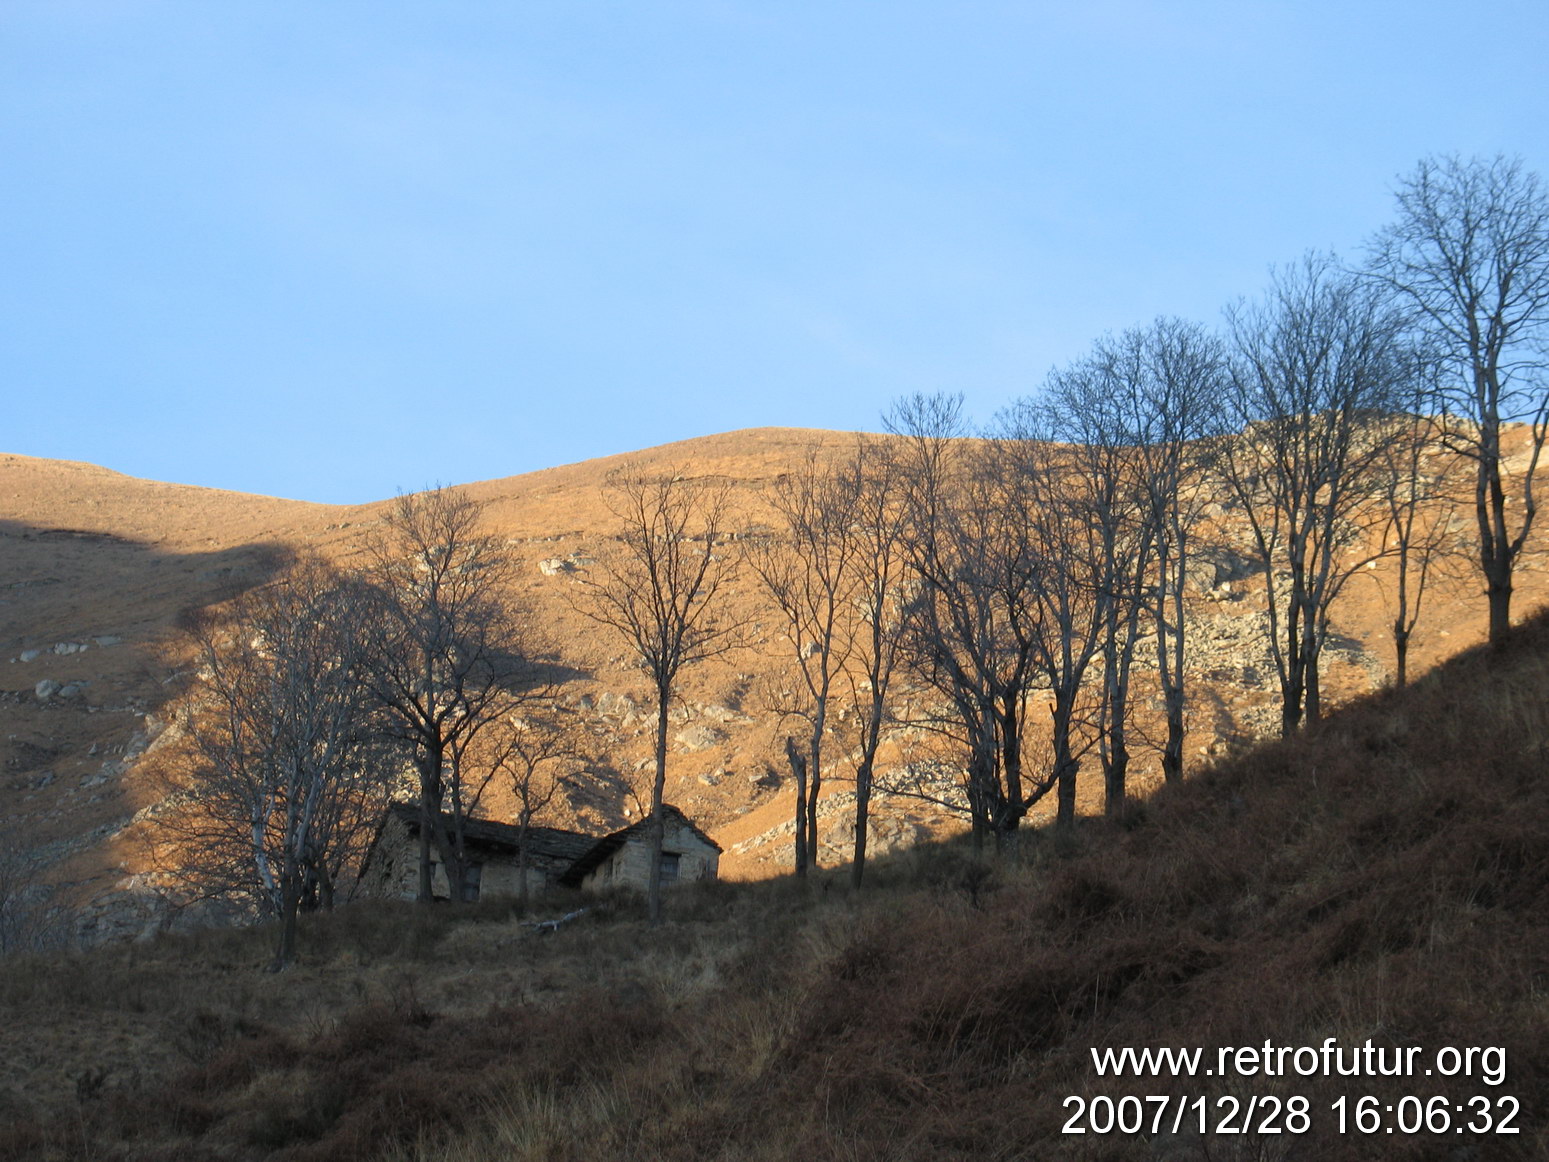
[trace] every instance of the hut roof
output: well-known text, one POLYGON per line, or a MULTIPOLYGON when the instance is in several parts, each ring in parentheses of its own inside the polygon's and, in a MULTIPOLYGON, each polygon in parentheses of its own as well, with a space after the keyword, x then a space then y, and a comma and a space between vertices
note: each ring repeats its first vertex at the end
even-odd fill
MULTIPOLYGON (((597 837, 577 832, 530 825, 527 830, 528 855, 569 862, 579 859, 598 841, 597 837)), ((515 855, 519 847, 521 830, 519 826, 480 818, 469 818, 464 821, 464 835, 469 845, 486 849, 505 851, 515 855)), ((404 822, 412 835, 417 835, 420 824, 420 809, 416 803, 394 803, 389 808, 389 813, 404 822)), ((450 827, 450 816, 443 813, 443 820, 450 827)))

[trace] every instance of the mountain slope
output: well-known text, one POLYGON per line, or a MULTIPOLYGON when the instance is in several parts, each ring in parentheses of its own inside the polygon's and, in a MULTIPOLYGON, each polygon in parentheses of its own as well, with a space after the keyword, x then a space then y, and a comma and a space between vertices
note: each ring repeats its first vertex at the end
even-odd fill
MULTIPOLYGON (((89 465, 6 456, 0 458, 0 662, 0 710, 7 724, 0 742, 0 814, 48 856, 68 902, 88 906, 83 936, 131 935, 151 914, 134 819, 155 804, 157 794, 135 762, 168 716, 164 680, 178 662, 167 646, 180 611, 262 580, 297 552, 316 551, 345 563, 356 559, 388 502, 349 507, 316 505, 135 479, 89 465)), ((590 786, 565 803, 556 824, 608 830, 630 819, 624 785, 649 754, 646 685, 617 642, 571 605, 578 573, 551 564, 589 555, 614 528, 602 494, 607 472, 623 464, 720 476, 733 482, 734 532, 746 532, 770 521, 761 492, 814 445, 845 448, 854 436, 793 429, 762 429, 701 438, 634 453, 466 486, 520 564, 520 580, 513 595, 581 673, 567 694, 577 705, 589 698, 604 747, 590 786)), ((727 876, 763 876, 788 867, 790 801, 778 723, 767 709, 787 648, 746 570, 729 592, 737 611, 759 627, 747 649, 687 673, 667 795, 723 839, 727 876)), ((1259 640, 1258 583, 1235 553, 1200 562, 1191 760, 1235 746, 1275 725, 1272 669, 1259 640)), ((1380 683, 1388 666, 1384 567, 1353 582, 1338 608, 1326 690, 1344 699, 1380 683)), ((1418 669, 1479 638, 1484 607, 1467 572, 1434 599, 1412 659, 1418 669)), ((883 850, 941 829, 937 816, 902 800, 879 804, 879 841, 883 850)), ((821 836, 826 863, 844 858, 848 815, 837 798, 821 836)), ((1525 609, 1545 593, 1542 553, 1525 559, 1517 603, 1525 609)), ((1155 762, 1140 756, 1132 773, 1141 793, 1156 782, 1155 762)), ((887 761, 905 758, 910 739, 901 731, 887 761)), ((1085 780, 1084 803, 1097 803, 1097 779, 1085 780)))

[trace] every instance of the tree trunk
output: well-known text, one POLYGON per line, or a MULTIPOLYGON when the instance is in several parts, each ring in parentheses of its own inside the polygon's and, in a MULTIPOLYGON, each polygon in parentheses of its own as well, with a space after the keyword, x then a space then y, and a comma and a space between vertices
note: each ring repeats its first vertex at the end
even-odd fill
POLYGON ((439 842, 440 820, 443 794, 441 780, 441 754, 439 750, 422 755, 418 760, 420 784, 420 842, 419 847, 418 902, 428 904, 434 901, 432 868, 430 855, 433 841, 439 851, 444 846, 439 842))
POLYGON ((528 879, 528 821, 523 817, 519 833, 518 856, 518 914, 524 916, 529 912, 530 898, 528 879))
POLYGON ((421 824, 419 831, 418 857, 419 861, 418 872, 417 902, 427 904, 433 902, 433 886, 430 855, 431 845, 430 825, 428 819, 428 813, 422 801, 421 824))
POLYGON ((1315 645, 1307 648, 1304 654, 1305 662, 1305 718, 1308 723, 1317 723, 1321 718, 1320 648, 1315 645))
POLYGON ((852 888, 859 889, 862 883, 866 857, 869 820, 869 804, 872 782, 872 763, 870 757, 864 757, 856 770, 856 790, 851 877, 852 888))
POLYGON ((1287 644, 1282 685, 1282 737, 1290 737, 1298 731, 1302 723, 1306 690, 1306 661, 1301 642, 1299 597, 1293 590, 1286 629, 1287 644))
POLYGON ((1171 784, 1182 780, 1185 733, 1184 710, 1184 665, 1185 647, 1183 613, 1183 592, 1187 554, 1181 548, 1171 568, 1164 558, 1160 573, 1163 591, 1159 596, 1156 621, 1159 675, 1164 704, 1167 732, 1162 757, 1164 780, 1171 784), (1172 604, 1173 622, 1168 624, 1168 603, 1172 604))
POLYGON ((796 804, 794 824, 794 855, 795 873, 799 878, 806 875, 808 860, 807 759, 800 751, 793 737, 787 736, 785 740, 785 751, 796 786, 796 804))
POLYGON ((1001 717, 1001 754, 1005 791, 1004 799, 1009 817, 1002 829, 1013 830, 1018 826, 1024 812, 1023 797, 1021 721, 1019 711, 1019 696, 1013 693, 1007 695, 1004 703, 1005 710, 1001 717))
POLYGON ((854 851, 851 874, 852 887, 858 889, 862 883, 866 858, 869 821, 869 805, 872 789, 875 758, 880 739, 882 721, 885 710, 883 691, 884 684, 873 669, 871 673, 872 696, 868 719, 862 739, 862 757, 856 773, 856 810, 854 832, 854 851))
POLYGON ((986 710, 981 708, 972 749, 968 791, 973 842, 976 851, 982 851, 985 836, 993 830, 994 822, 992 811, 999 789, 996 777, 996 750, 994 737, 986 738, 985 733, 993 731, 993 708, 986 710))
POLYGON ((659 689, 655 757, 656 766, 652 797, 652 823, 650 829, 650 865, 648 877, 648 920, 654 927, 661 923, 662 912, 661 891, 661 870, 664 836, 664 816, 662 806, 665 786, 667 739, 669 723, 668 715, 670 694, 669 690, 659 689))
MULTIPOLYGON (((1476 515, 1479 527, 1481 567, 1485 577, 1489 616, 1488 641, 1493 646, 1500 646, 1509 634, 1514 557, 1511 538, 1507 530, 1506 497, 1500 469, 1500 446, 1498 424, 1491 424, 1488 437, 1483 443, 1476 485, 1476 515)), ((1532 515, 1532 508, 1525 509, 1523 536, 1532 515)))
POLYGON ((1127 768, 1129 760, 1125 728, 1122 718, 1117 718, 1111 726, 1109 762, 1105 774, 1105 794, 1104 813, 1107 818, 1115 818, 1122 813, 1127 793, 1127 768))
POLYGON ((818 808, 822 778, 822 739, 826 714, 827 696, 825 692, 819 699, 816 708, 809 748, 810 759, 806 811, 807 817, 806 828, 808 861, 813 868, 820 867, 819 846, 818 808))
POLYGON ((1513 590, 1510 560, 1497 560, 1486 561, 1487 593, 1489 616, 1488 641, 1493 646, 1500 646, 1507 638, 1510 628, 1510 606, 1513 590))
POLYGON ((1070 744, 1070 722, 1073 710, 1073 696, 1057 691, 1054 712, 1053 735, 1053 752, 1057 794, 1056 828, 1064 833, 1073 830, 1076 818, 1076 794, 1079 763, 1073 757, 1070 744))
POLYGON ((291 870, 285 876, 282 886, 282 910, 278 948, 269 970, 277 972, 286 968, 294 961, 296 951, 300 894, 299 876, 291 870))
POLYGON ((324 911, 332 911, 335 905, 335 887, 334 880, 325 860, 319 859, 316 865, 316 872, 318 884, 318 901, 320 909, 324 911))

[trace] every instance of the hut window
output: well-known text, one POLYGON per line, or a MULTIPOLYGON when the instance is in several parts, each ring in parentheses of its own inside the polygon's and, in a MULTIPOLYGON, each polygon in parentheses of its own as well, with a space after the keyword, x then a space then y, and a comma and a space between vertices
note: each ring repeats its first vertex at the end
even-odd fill
POLYGON ((661 883, 665 885, 677 882, 679 874, 680 853, 663 852, 661 856, 661 883))
POLYGON ((468 864, 465 870, 463 886, 463 902, 476 902, 479 897, 482 874, 482 863, 473 862, 468 864))

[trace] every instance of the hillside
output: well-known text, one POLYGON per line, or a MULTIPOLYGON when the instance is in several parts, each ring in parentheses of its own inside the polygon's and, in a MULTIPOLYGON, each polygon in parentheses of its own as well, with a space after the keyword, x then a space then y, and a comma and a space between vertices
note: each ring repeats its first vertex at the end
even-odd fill
POLYGON ((1524 1159, 1549 1157, 1549 1022, 1543 969, 1549 961, 1549 784, 1549 617, 1536 617, 1502 650, 1473 649, 1408 688, 1363 698, 1299 739, 1256 747, 1156 796, 1123 826, 1088 820, 1068 845, 1035 831, 1002 858, 981 862, 959 841, 881 860, 872 886, 857 896, 826 875, 813 883, 712 884, 674 898, 667 924, 652 931, 630 898, 606 900, 551 936, 538 936, 501 909, 355 905, 308 925, 303 964, 282 976, 264 976, 265 932, 213 932, 0 966, 0 1053, 11 1065, 0 1102, 0 1157, 138 1159, 862 1159, 1524 1159), (1188 1116, 1136 1134, 1062 1134, 1079 1098, 1127 1096, 1165 1098, 1188 1116), (1232 1076, 1097 1078, 1091 1051, 1127 1047, 1197 1048, 1232 1076), (1330 1076, 1316 1055, 1267 1077, 1259 1066, 1268 1047, 1403 1052, 1412 1076, 1330 1076), (1251 1132, 1201 1134, 1189 1128, 1201 1097, 1212 1128, 1256 1100, 1251 1132), (1445 1133, 1419 1129, 1421 1101, 1445 1096, 1445 1133), (1469 1133, 1482 1108, 1507 1132, 1469 1133), (1447 1050, 1486 1050, 1463 1069, 1447 1050), (1355 1111, 1370 1107, 1376 1129, 1358 1130, 1355 1111))
MULTIPOLYGON (((78 934, 88 942, 138 933, 167 919, 144 868, 142 822, 159 797, 137 761, 169 717, 166 680, 178 663, 168 644, 180 612, 264 579, 296 552, 312 549, 343 563, 353 561, 387 505, 324 506, 139 480, 89 465, 0 456, 0 654, 8 676, 0 692, 6 726, 0 745, 0 816, 47 859, 61 899, 80 910, 78 934)), ((846 447, 850 434, 770 428, 706 437, 641 452, 467 486, 519 562, 521 580, 512 596, 579 674, 564 694, 576 706, 587 706, 606 745, 589 784, 560 807, 553 823, 600 831, 623 825, 632 809, 624 788, 649 754, 645 685, 614 639, 570 606, 577 574, 568 563, 587 556, 614 527, 601 492, 606 473, 623 463, 688 470, 733 481, 736 535, 768 521, 762 492, 813 446, 846 447)), ((767 709, 786 650, 746 569, 729 594, 735 610, 756 627, 748 648, 689 671, 678 710, 668 796, 708 828, 727 850, 722 873, 733 878, 767 877, 789 866, 791 804, 778 724, 767 709)), ((1240 745, 1275 728, 1273 673, 1258 635, 1262 621, 1254 580, 1230 545, 1234 526, 1221 516, 1222 549, 1200 559, 1192 669, 1197 691, 1189 745, 1193 762, 1240 745)), ((1382 567, 1351 584, 1336 610, 1326 689, 1338 700, 1380 685, 1391 666, 1382 567)), ((1479 639, 1484 618, 1476 582, 1465 574, 1434 600, 1415 647, 1413 663, 1419 670, 1479 639)), ((882 854, 951 828, 950 821, 912 801, 879 802, 872 849, 882 854)), ((821 855, 829 865, 843 858, 849 833, 841 780, 825 820, 821 855)), ((1526 611, 1544 596, 1543 555, 1523 561, 1517 608, 1526 611)), ((1143 793, 1158 780, 1154 761, 1137 755, 1134 788, 1143 793)), ((883 757, 891 763, 906 760, 911 739, 899 730, 883 757)), ((1097 779, 1088 779, 1082 797, 1088 809, 1098 802, 1097 779)), ((903 689, 905 702, 925 692, 903 689)))

